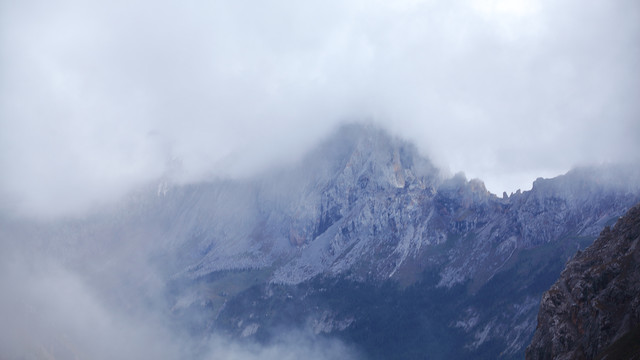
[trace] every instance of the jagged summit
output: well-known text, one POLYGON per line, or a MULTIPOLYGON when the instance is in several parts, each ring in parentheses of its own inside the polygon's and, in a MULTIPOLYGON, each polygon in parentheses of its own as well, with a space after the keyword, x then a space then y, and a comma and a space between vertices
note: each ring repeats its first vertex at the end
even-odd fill
POLYGON ((349 123, 341 126, 329 136, 321 144, 311 151, 303 158, 301 167, 292 171, 310 173, 316 181, 321 180, 331 181, 341 176, 346 177, 350 180, 357 181, 363 176, 380 186, 390 185, 396 187, 401 187, 412 184, 414 180, 437 179, 441 176, 439 170, 427 159, 421 156, 414 145, 401 139, 392 136, 386 131, 372 124, 364 123, 349 123))
POLYGON ((439 267, 439 285, 449 287, 474 279, 478 287, 496 274, 517 251, 552 242, 567 234, 574 233, 580 236, 594 236, 610 218, 623 212, 638 193, 637 188, 610 185, 632 182, 633 176, 613 176, 617 182, 610 182, 612 168, 578 169, 555 179, 537 179, 532 190, 500 198, 488 192, 480 179, 467 180, 462 172, 446 179, 430 161, 419 154, 414 145, 390 135, 382 129, 370 124, 344 124, 295 165, 238 182, 230 180, 207 182, 162 190, 160 197, 154 188, 152 209, 153 221, 169 224, 171 236, 163 241, 181 255, 176 265, 177 273, 196 278, 218 271, 251 268, 272 268, 269 281, 276 283, 298 284, 320 274, 347 274, 356 280, 397 278, 406 281, 427 268, 439 267), (454 246, 451 254, 434 252, 433 247, 447 242, 454 246), (460 260, 473 253, 474 261, 460 260), (476 240, 465 244, 462 239, 472 237, 476 240))

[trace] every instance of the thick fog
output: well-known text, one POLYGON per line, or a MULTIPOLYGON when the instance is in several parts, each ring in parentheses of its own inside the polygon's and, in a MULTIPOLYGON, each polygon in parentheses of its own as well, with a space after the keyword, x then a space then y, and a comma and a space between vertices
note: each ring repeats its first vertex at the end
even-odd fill
POLYGON ((306 358, 311 360, 356 359, 357 353, 339 341, 315 337, 311 331, 287 331, 275 342, 264 345, 248 342, 233 341, 214 334, 206 340, 190 338, 163 323, 157 316, 137 317, 125 316, 112 308, 103 305, 100 298, 92 295, 91 287, 84 285, 76 274, 51 265, 34 270, 12 264, 0 277, 0 289, 3 295, 0 301, 0 314, 4 322, 0 328, 0 355, 5 359, 160 359, 175 360, 179 359, 228 360, 277 360, 306 358))
POLYGON ((148 279, 157 275, 148 264, 148 253, 125 254, 120 243, 115 246, 121 249, 107 255, 88 239, 80 246, 82 254, 71 262, 54 249, 61 244, 47 246, 48 239, 35 240, 28 236, 19 239, 0 230, 0 319, 0 359, 142 359, 247 360, 270 359, 277 360, 306 358, 312 360, 359 359, 358 351, 337 340, 316 335, 310 328, 283 329, 280 335, 272 341, 262 344, 251 341, 232 340, 220 334, 192 335, 183 323, 170 316, 169 307, 156 299, 162 299, 162 286, 148 279), (144 284, 136 283, 141 278, 147 279, 144 284))
POLYGON ((280 0, 263 2, 231 1, 26 1, 0 1, 0 173, 0 193, 4 210, 43 216, 77 214, 92 206, 116 199, 132 188, 165 175, 186 182, 210 176, 242 176, 297 158, 342 121, 370 120, 411 141, 443 168, 483 179, 492 192, 526 189, 537 176, 556 176, 576 165, 622 160, 637 161, 640 153, 640 48, 640 4, 634 0, 590 1, 471 0, 455 2, 430 0, 301 2, 280 0))

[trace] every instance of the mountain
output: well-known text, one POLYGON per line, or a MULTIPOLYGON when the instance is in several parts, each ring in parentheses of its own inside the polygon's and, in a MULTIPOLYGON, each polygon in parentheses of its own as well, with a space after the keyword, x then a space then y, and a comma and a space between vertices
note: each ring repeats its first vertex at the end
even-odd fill
POLYGON ((640 169, 611 166, 578 168, 554 179, 537 179, 531 190, 498 197, 488 192, 480 179, 467 180, 463 174, 448 176, 438 169, 412 145, 371 125, 345 125, 297 163, 243 179, 217 179, 195 184, 179 185, 168 180, 135 192, 127 201, 80 218, 33 224, 28 221, 1 220, 0 237, 21 240, 19 246, 45 250, 99 285, 103 298, 128 310, 140 304, 153 304, 195 337, 220 332, 232 337, 268 342, 276 339, 281 329, 309 328, 319 336, 338 338, 362 351, 369 358, 484 358, 521 358, 535 330, 537 309, 543 292, 556 281, 567 259, 590 244, 605 225, 610 225, 640 199, 640 169))
POLYGON ((640 296, 640 204, 630 210, 626 215, 618 220, 613 228, 606 227, 595 242, 583 251, 579 252, 568 262, 559 279, 543 296, 538 317, 538 325, 532 341, 526 352, 526 359, 640 359, 640 296))

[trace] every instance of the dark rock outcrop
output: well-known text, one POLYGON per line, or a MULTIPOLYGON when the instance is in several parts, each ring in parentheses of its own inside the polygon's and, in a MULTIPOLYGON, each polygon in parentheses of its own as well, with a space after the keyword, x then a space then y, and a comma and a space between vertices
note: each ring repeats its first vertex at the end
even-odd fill
POLYGON ((592 245, 569 261, 559 280, 543 295, 538 318, 538 325, 532 341, 526 351, 526 358, 531 360, 546 359, 640 359, 640 204, 634 207, 623 217, 618 220, 613 229, 606 227, 592 245))

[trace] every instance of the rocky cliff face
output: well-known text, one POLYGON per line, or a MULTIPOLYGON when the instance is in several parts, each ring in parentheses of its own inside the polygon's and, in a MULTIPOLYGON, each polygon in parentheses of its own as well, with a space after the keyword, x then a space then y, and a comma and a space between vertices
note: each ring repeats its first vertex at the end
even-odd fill
MULTIPOLYGON (((354 314, 354 309, 328 306, 337 298, 344 304, 355 304, 369 298, 398 298, 399 303, 382 302, 372 307, 371 312, 399 311, 398 306, 419 315, 428 309, 448 315, 437 322, 425 318, 416 330, 397 330, 409 339, 434 339, 433 328, 462 340, 449 348, 447 356, 521 357, 535 327, 536 308, 542 291, 555 281, 567 258, 578 249, 590 244, 604 226, 610 224, 640 199, 637 171, 610 167, 577 169, 557 178, 536 180, 532 190, 500 198, 488 192, 480 180, 467 180, 461 173, 448 179, 411 146, 375 128, 352 126, 344 129, 306 158, 299 169, 256 183, 259 200, 254 204, 262 218, 253 221, 251 233, 261 236, 250 241, 253 251, 242 250, 232 257, 223 254, 233 231, 207 233, 207 253, 180 275, 198 281, 208 274, 225 275, 224 271, 249 267, 263 278, 263 287, 255 287, 226 298, 213 297, 216 323, 232 334, 242 336, 246 329, 233 324, 253 324, 251 335, 267 337, 277 320, 258 316, 265 314, 289 319, 282 309, 314 322, 328 318, 337 323, 349 323, 348 327, 333 331, 340 336, 365 338, 388 331, 367 313, 354 314), (334 280, 350 289, 358 284, 400 284, 400 288, 386 293, 373 289, 351 292, 334 293, 334 299, 327 299, 319 289, 335 286, 334 280), (420 298, 442 298, 429 305, 414 299, 420 298), (307 308, 317 308, 322 316, 307 312, 307 308), (287 197, 282 198, 281 185, 286 183, 287 197), (364 330, 367 319, 375 323, 364 330)), ((216 281, 209 286, 217 286, 222 282, 216 281)), ((388 324, 396 319, 385 319, 388 324)))
POLYGON ((640 359, 640 205, 636 205, 624 216, 618 220, 613 228, 606 227, 593 244, 569 261, 559 280, 543 295, 538 318, 538 325, 533 339, 526 352, 526 359, 640 359))

